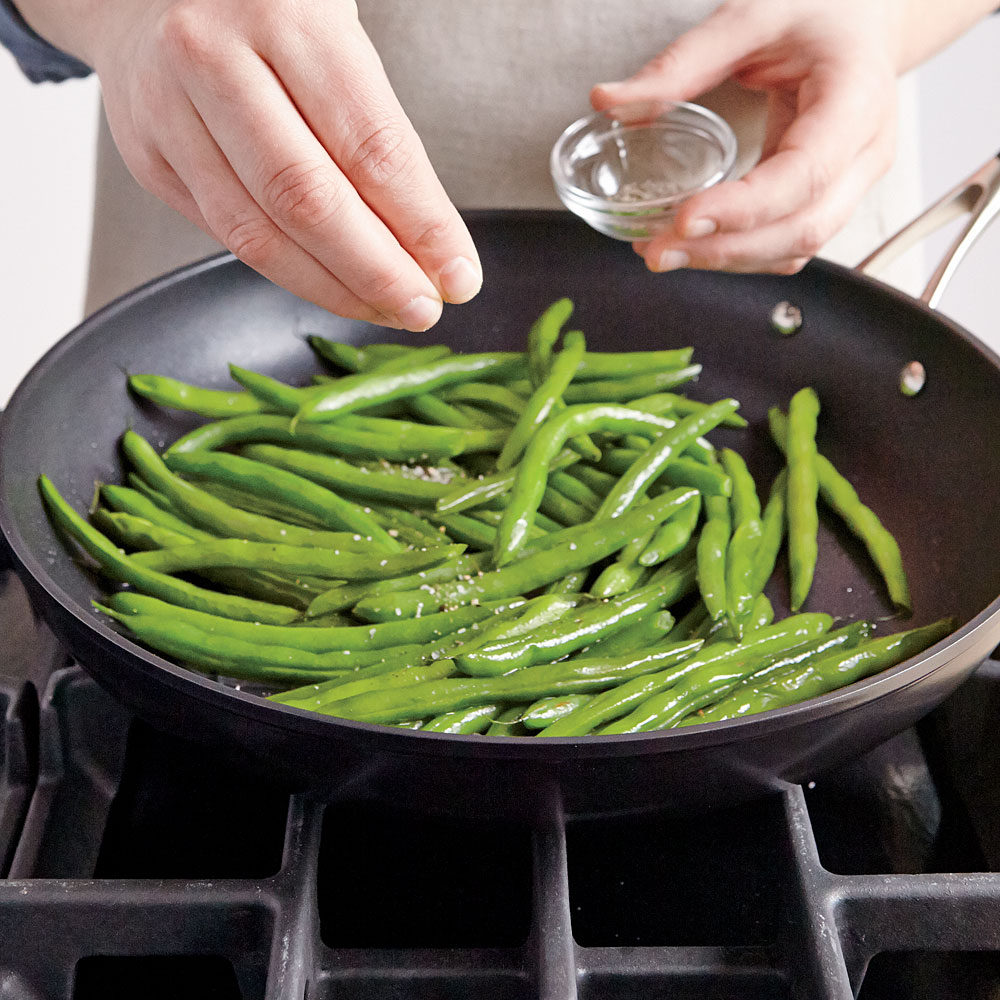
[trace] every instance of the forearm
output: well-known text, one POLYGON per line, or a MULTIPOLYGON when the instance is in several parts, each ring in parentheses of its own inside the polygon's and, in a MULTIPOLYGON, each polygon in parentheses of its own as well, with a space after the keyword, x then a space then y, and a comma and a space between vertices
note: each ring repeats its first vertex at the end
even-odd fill
POLYGON ((997 0, 901 0, 899 19, 899 48, 897 65, 900 73, 910 70, 946 47, 963 34, 979 21, 997 9, 997 0))

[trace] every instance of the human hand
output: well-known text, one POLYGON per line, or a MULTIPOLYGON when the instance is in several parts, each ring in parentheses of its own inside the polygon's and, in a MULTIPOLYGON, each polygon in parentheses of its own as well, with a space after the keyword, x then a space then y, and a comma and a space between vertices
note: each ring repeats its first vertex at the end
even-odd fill
POLYGON ((415 331, 428 329, 441 317, 442 301, 465 302, 478 292, 482 273, 473 240, 434 173, 417 136, 396 99, 351 0, 84 0, 64 7, 59 18, 40 16, 55 42, 93 66, 100 77, 109 124, 123 158, 138 182, 221 242, 243 261, 283 287, 337 314, 415 331))
POLYGON ((866 191, 892 162, 895 136, 895 79, 901 68, 904 9, 900 0, 783 0, 729 0, 704 22, 682 36, 627 81, 595 86, 590 98, 596 110, 647 99, 690 100, 731 77, 744 86, 766 92, 768 98, 766 134, 761 159, 743 178, 719 185, 689 199, 680 208, 671 227, 636 248, 652 271, 665 271, 684 266, 734 271, 796 272, 843 226, 866 191))

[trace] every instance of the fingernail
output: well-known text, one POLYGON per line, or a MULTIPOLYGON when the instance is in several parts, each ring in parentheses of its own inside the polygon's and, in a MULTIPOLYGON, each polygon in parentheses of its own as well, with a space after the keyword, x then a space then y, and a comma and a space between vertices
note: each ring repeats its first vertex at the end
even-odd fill
POLYGON ((714 234, 718 229, 718 225, 716 221, 708 218, 699 218, 690 222, 685 228, 683 232, 684 238, 694 239, 714 234))
POLYGON ((427 330, 437 321, 441 314, 442 306, 441 302, 426 296, 421 295, 414 298, 402 309, 398 311, 396 318, 404 328, 412 332, 421 332, 427 330))
POLYGON ((482 272, 470 259, 461 256, 455 258, 445 265, 439 273, 439 277, 444 296, 448 302, 456 304, 467 302, 477 294, 482 284, 482 272))
POLYGON ((669 271, 687 266, 690 262, 690 255, 684 251, 671 249, 663 252, 651 269, 658 272, 664 272, 669 271))

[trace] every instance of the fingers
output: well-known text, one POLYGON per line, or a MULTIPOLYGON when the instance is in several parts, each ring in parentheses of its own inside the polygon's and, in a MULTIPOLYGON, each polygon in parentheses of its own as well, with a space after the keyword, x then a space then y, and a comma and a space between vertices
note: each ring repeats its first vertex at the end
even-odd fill
MULTIPOLYGON (((433 172, 419 141, 393 95, 377 57, 347 4, 306 5, 313 16, 307 25, 288 25, 288 17, 305 16, 306 7, 250 3, 242 22, 249 32, 223 31, 207 17, 209 8, 192 4, 171 6, 159 23, 159 37, 174 88, 192 104, 184 119, 197 122, 184 141, 156 121, 145 131, 182 180, 207 227, 243 259, 275 281, 332 310, 415 331, 430 328, 441 315, 443 301, 467 301, 481 285, 481 268, 472 240, 433 172), (249 39, 269 17, 282 21, 271 33, 267 59, 249 39)), ((185 202, 174 193, 172 203, 185 202)))
POLYGON ((845 223, 865 192, 885 168, 885 158, 878 144, 871 144, 825 192, 823 197, 775 221, 744 231, 719 232, 688 240, 666 233, 636 248, 652 271, 663 271, 686 267, 744 272, 792 273, 802 268, 845 223))
POLYGON ((329 39, 323 30, 304 30, 281 33, 279 46, 271 38, 262 44, 261 53, 275 71, 309 126, 362 198, 431 280, 447 302, 465 302, 478 292, 482 279, 480 263, 471 236, 438 179, 415 132, 393 92, 375 50, 356 19, 340 16, 329 32, 339 36, 343 57, 331 60, 329 39))
POLYGON ((377 311, 350 291, 345 285, 291 239, 262 211, 239 180, 190 104, 185 115, 175 115, 171 134, 180 140, 173 148, 170 166, 184 192, 164 199, 216 238, 242 261, 294 294, 339 315, 399 329, 399 323, 377 311), (199 179, 212 176, 214 183, 205 187, 199 179))
POLYGON ((597 84, 591 91, 591 102, 595 110, 604 110, 615 105, 647 100, 688 100, 716 86, 731 76, 741 59, 767 38, 767 15, 747 18, 738 4, 724 4, 700 24, 682 35, 627 80, 597 84))

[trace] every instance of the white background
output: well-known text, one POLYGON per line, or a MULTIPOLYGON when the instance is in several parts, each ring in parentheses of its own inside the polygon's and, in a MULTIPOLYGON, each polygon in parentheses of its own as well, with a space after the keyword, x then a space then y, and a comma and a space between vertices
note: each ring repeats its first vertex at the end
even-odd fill
MULTIPOLYGON (((80 321, 85 284, 89 243, 98 90, 94 79, 33 86, 23 78, 9 54, 0 49, 0 370, 0 407, 6 401, 17 382, 46 348, 80 321)), ((920 102, 920 139, 924 192, 928 203, 1000 150, 1000 18, 987 19, 943 53, 916 71, 920 102)), ((977 245, 947 292, 940 308, 1000 351, 1000 223, 977 245)))

